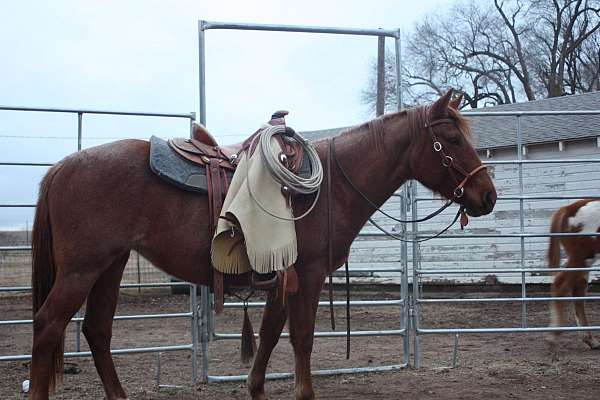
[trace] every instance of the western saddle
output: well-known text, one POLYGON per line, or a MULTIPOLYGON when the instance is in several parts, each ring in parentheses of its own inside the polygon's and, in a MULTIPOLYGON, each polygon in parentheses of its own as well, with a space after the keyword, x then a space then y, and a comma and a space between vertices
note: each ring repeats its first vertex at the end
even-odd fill
MULTIPOLYGON (((240 153, 247 150, 251 151, 255 149, 249 149, 256 135, 260 134, 260 129, 243 142, 232 145, 220 146, 214 137, 204 126, 194 123, 192 127, 192 138, 173 138, 168 141, 171 148, 184 159, 206 168, 206 179, 209 205, 210 227, 210 233, 212 238, 216 229, 224 200, 230 183, 228 177, 236 169, 240 153)), ((214 306, 217 313, 223 310, 224 294, 224 280, 223 273, 213 268, 213 289, 215 301, 214 306)), ((302 163, 302 153, 297 146, 282 146, 285 155, 294 161, 292 165, 299 167, 302 163)), ((272 279, 264 281, 257 280, 251 275, 251 286, 260 289, 273 289, 278 287, 281 283, 277 276, 272 279)), ((269 125, 285 125, 284 117, 289 113, 286 111, 277 111, 272 115, 269 125)), ((279 142, 284 143, 283 139, 279 142)))
MULTIPOLYGON (((209 166, 212 159, 218 160, 218 167, 225 168, 231 170, 235 170, 238 160, 239 154, 243 151, 248 149, 251 144, 253 139, 259 132, 259 130, 242 142, 231 145, 219 145, 213 135, 202 125, 193 122, 192 131, 192 137, 188 139, 182 138, 175 138, 168 140, 171 147, 182 157, 194 163, 209 166)), ((285 125, 285 116, 289 113, 286 111, 278 111, 273 114, 269 123, 271 125, 285 125)), ((290 151, 289 146, 281 146, 290 151)), ((292 129, 286 126, 287 131, 292 129)), ((295 152, 294 156, 300 155, 295 152)))

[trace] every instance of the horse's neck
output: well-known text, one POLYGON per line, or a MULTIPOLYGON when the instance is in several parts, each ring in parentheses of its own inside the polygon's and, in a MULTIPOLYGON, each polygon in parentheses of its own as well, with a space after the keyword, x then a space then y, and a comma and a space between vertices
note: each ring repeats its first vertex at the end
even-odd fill
MULTIPOLYGON (((335 155, 350 180, 363 194, 379 207, 383 205, 402 184, 410 177, 407 154, 411 138, 410 129, 405 112, 383 118, 383 129, 381 133, 374 132, 367 126, 363 126, 335 138, 335 155)), ((332 178, 333 207, 336 236, 336 242, 339 238, 341 245, 350 244, 371 215, 375 212, 374 208, 355 190, 351 187, 337 166, 335 160, 331 160, 332 178)))

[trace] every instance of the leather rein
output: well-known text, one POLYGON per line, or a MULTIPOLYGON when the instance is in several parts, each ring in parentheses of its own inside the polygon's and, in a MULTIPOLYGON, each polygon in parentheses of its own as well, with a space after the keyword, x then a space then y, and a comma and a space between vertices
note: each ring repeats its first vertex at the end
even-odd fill
MULTIPOLYGON (((450 117, 429 122, 425 122, 425 126, 431 138, 434 152, 440 155, 441 164, 448 169, 449 173, 456 184, 452 198, 448 199, 440 208, 424 217, 410 220, 404 220, 396 218, 384 211, 366 196, 351 180, 342 166, 335 152, 335 138, 330 139, 330 148, 329 155, 335 162, 337 167, 351 187, 376 211, 399 223, 414 223, 423 222, 431 219, 438 215, 453 203, 464 195, 464 187, 471 178, 478 173, 488 167, 481 165, 468 172, 454 162, 454 158, 445 151, 437 136, 433 131, 433 127, 442 124, 455 122, 450 117), (459 176, 464 177, 459 181, 459 176)), ((468 224, 468 218, 465 212, 465 207, 461 205, 457 213, 451 223, 439 232, 432 236, 421 239, 408 240, 400 237, 388 231, 369 218, 369 221, 378 229, 387 235, 397 240, 413 243, 426 241, 438 237, 447 231, 460 217, 461 221, 461 229, 468 224)))
MULTIPOLYGON (((335 152, 335 138, 328 139, 327 171, 327 198, 328 220, 328 238, 329 294, 330 317, 332 329, 335 330, 335 321, 333 305, 333 284, 332 279, 333 261, 333 228, 332 173, 332 159, 348 184, 375 210, 395 221, 402 223, 413 223, 426 221, 438 215, 458 199, 464 195, 464 187, 472 176, 487 168, 483 164, 475 168, 470 172, 466 172, 463 168, 455 164, 454 158, 445 152, 441 143, 433 131, 433 126, 446 123, 454 123, 454 119, 446 118, 425 123, 425 126, 432 140, 434 152, 440 155, 442 165, 447 168, 456 185, 451 198, 437 210, 422 218, 411 220, 398 219, 385 212, 366 196, 351 180, 342 166, 335 152), (463 176, 461 181, 458 174, 463 176)), ((464 206, 461 205, 452 222, 441 231, 432 236, 421 239, 408 240, 389 232, 369 218, 370 222, 381 231, 392 238, 403 242, 416 243, 433 239, 443 234, 461 217, 461 228, 465 226, 468 222, 464 206)), ((346 285, 346 358, 349 359, 350 351, 350 303, 348 262, 346 257, 345 265, 346 285)), ((371 124, 378 124, 377 129, 382 130, 381 121, 377 119, 371 124)))

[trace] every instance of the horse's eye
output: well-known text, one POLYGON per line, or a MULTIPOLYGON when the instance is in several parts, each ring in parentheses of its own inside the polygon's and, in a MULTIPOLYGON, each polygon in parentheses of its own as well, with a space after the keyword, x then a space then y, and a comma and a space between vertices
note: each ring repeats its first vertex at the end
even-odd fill
POLYGON ((456 145, 460 145, 461 143, 461 141, 459 137, 457 136, 451 136, 447 139, 450 144, 456 145))

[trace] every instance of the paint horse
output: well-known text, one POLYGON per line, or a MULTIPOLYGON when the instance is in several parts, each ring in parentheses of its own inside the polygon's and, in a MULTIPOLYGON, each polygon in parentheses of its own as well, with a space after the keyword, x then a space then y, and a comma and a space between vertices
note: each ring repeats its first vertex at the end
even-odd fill
MULTIPOLYGON (((204 285, 211 285, 210 245, 208 200, 206 196, 183 191, 159 179, 149 168, 149 142, 140 140, 123 140, 80 151, 67 157, 52 167, 42 181, 37 205, 33 237, 33 287, 34 333, 32 350, 30 399, 47 399, 62 371, 64 331, 67 323, 87 298, 87 306, 82 329, 89 345, 108 400, 125 399, 126 395, 117 375, 110 351, 113 317, 116 308, 120 281, 131 250, 135 250, 165 272, 182 280, 204 285)), ((462 205, 470 216, 490 214, 496 202, 496 189, 472 145, 467 120, 457 111, 460 98, 452 101, 450 91, 433 104, 389 114, 350 129, 333 138, 316 142, 314 146, 325 168, 324 188, 313 211, 305 218, 296 223, 299 256, 295 265, 298 277, 298 290, 283 302, 268 296, 260 329, 260 342, 246 383, 252 399, 266 399, 264 388, 267 363, 287 320, 295 359, 295 399, 314 399, 310 365, 317 306, 326 276, 345 262, 351 244, 374 211, 373 206, 358 194, 359 189, 375 206, 382 206, 406 180, 415 179, 432 190, 462 205)), ((294 214, 299 215, 311 205, 311 195, 294 199, 294 214)))
MULTIPOLYGON (((551 223, 551 233, 595 233, 600 232, 600 200, 584 199, 560 208, 554 213, 551 223)), ((600 251, 600 237, 588 236, 568 236, 563 237, 551 237, 548 250, 548 264, 550 268, 558 268, 560 263, 560 246, 562 246, 567 256, 566 268, 582 268, 591 266, 600 251)), ((552 286, 552 294, 556 297, 582 297, 586 296, 588 285, 589 273, 585 271, 575 271, 571 272, 563 271, 556 274, 552 286)), ((554 301, 551 307, 551 326, 566 326, 565 301, 554 301)), ((585 311, 585 304, 583 300, 577 300, 575 304, 576 321, 578 326, 589 326, 585 311)), ((589 330, 582 339, 592 349, 600 349, 600 343, 593 336, 589 330)), ((554 343, 560 332, 553 332, 551 339, 554 343)))

